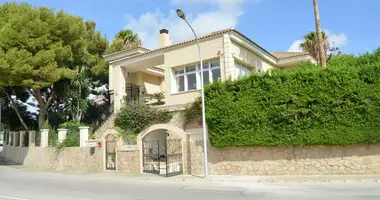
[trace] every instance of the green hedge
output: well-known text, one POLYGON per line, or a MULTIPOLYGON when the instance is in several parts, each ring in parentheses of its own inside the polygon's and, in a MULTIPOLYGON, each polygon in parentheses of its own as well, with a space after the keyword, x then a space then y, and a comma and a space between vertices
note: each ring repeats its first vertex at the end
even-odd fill
MULTIPOLYGON (((365 58, 358 59, 361 63, 350 61, 354 66, 331 65, 325 70, 315 66, 308 65, 292 70, 276 70, 260 76, 254 75, 235 81, 220 82, 212 84, 206 87, 206 117, 211 144, 215 147, 238 146, 278 146, 301 145, 344 145, 365 143, 380 142, 380 50, 375 62, 365 62, 365 58)), ((339 59, 335 59, 334 63, 339 63, 339 59)))

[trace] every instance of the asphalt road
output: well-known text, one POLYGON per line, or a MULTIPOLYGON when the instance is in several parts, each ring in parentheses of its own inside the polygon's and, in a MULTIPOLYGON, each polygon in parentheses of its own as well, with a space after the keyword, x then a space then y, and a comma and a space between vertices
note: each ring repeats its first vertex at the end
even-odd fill
POLYGON ((303 199, 312 200, 323 199, 346 200, 355 200, 359 199, 368 200, 376 200, 380 199, 380 183, 312 183, 272 184, 244 183, 225 183, 213 184, 202 181, 182 182, 169 181, 164 179, 151 181, 134 179, 130 180, 126 177, 101 176, 101 175, 94 176, 83 174, 70 174, 24 171, 11 169, 0 165, 0 200, 92 200, 201 200, 208 200, 212 199, 223 200, 253 200, 257 199, 264 200, 299 200, 303 199))

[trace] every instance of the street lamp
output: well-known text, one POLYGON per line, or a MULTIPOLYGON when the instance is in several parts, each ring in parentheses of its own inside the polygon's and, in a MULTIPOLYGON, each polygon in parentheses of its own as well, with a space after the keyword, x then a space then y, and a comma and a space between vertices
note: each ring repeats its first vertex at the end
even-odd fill
POLYGON ((179 17, 185 21, 192 31, 197 42, 199 56, 200 60, 201 82, 201 89, 202 109, 202 127, 203 131, 204 149, 204 177, 206 178, 208 175, 208 167, 207 148, 207 136, 206 127, 205 112, 205 108, 204 89, 204 84, 203 79, 204 81, 203 74, 203 64, 200 47, 199 39, 196 34, 194 30, 187 20, 186 21, 186 16, 184 12, 180 9, 178 9, 176 10, 178 17, 179 17))

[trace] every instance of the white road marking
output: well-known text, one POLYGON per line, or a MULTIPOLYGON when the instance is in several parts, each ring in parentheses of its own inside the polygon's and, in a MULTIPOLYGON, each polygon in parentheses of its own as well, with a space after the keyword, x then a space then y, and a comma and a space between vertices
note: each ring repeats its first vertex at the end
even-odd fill
POLYGON ((0 199, 16 200, 30 200, 28 199, 21 198, 6 196, 1 196, 0 194, 0 199))

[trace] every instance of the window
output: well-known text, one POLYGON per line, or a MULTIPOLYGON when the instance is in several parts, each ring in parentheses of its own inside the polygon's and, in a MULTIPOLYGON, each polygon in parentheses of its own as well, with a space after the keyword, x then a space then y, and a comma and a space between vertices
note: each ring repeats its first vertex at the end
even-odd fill
POLYGON ((197 77, 196 70, 197 72, 196 66, 192 67, 186 67, 187 86, 187 90, 193 90, 197 89, 197 79, 196 75, 197 77))
POLYGON ((250 75, 251 72, 248 67, 242 64, 235 62, 236 74, 236 78, 240 78, 245 76, 250 75))
MULTIPOLYGON (((176 84, 176 92, 189 91, 193 90, 200 89, 201 74, 200 73, 200 65, 194 65, 196 66, 191 66, 183 68, 178 69, 174 71, 175 80, 176 84)), ((214 61, 216 62, 207 62, 203 63, 203 78, 204 84, 207 84, 214 81, 218 80, 221 76, 220 66, 220 62, 218 61, 214 61)))

